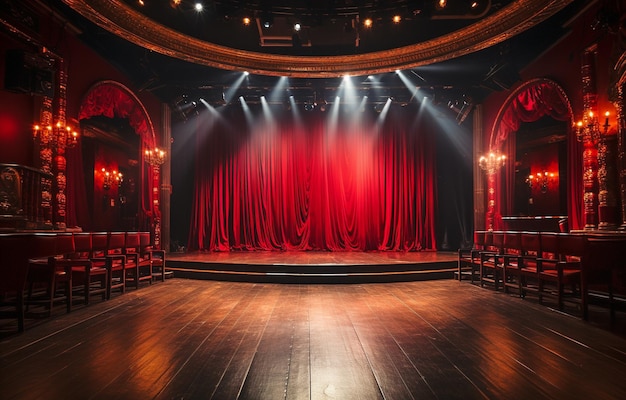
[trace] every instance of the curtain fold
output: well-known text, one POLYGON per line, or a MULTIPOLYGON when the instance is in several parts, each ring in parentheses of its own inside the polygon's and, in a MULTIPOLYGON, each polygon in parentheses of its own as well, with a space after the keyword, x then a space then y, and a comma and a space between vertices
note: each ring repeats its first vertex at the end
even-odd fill
POLYGON ((436 169, 433 140, 427 129, 412 129, 416 113, 400 110, 389 113, 384 124, 376 121, 377 116, 359 112, 349 115, 314 112, 303 114, 300 119, 287 116, 273 119, 258 115, 250 127, 244 115, 230 115, 228 121, 215 119, 199 126, 192 214, 188 244, 190 250, 224 251, 239 250, 298 250, 365 251, 369 250, 402 251, 435 250, 436 169))

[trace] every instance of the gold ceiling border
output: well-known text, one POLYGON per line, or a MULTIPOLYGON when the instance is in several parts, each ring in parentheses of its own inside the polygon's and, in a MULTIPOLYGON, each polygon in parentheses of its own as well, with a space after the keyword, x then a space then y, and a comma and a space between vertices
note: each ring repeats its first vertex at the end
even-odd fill
POLYGON ((518 0, 495 13, 471 25, 440 37, 416 44, 387 50, 354 55, 330 56, 300 56, 268 54, 231 48, 204 41, 181 33, 152 20, 120 0, 62 0, 72 9, 99 26, 137 45, 162 54, 198 64, 228 70, 238 70, 263 75, 308 78, 339 77, 347 74, 356 76, 383 73, 426 65, 451 59, 484 49, 502 42, 542 22, 562 9, 574 0, 518 0))

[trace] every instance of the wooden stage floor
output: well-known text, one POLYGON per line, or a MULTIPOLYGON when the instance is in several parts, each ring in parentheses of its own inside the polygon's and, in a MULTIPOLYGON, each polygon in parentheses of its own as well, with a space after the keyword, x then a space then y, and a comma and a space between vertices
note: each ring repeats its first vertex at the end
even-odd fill
POLYGON ((5 399, 311 399, 316 400, 429 399, 626 399, 626 339, 566 314, 560 313, 531 301, 455 280, 340 285, 247 283, 173 278, 98 302, 66 314, 60 305, 56 316, 36 325, 27 321, 26 331, 0 339, 0 398, 5 399))
POLYGON ((287 251, 234 251, 232 252, 208 252, 174 253, 168 254, 168 269, 172 270, 176 276, 185 278, 283 282, 315 282, 395 281, 442 278, 451 278, 457 268, 458 253, 454 252, 437 252, 433 251, 415 252, 393 252, 387 251, 361 252, 287 251))

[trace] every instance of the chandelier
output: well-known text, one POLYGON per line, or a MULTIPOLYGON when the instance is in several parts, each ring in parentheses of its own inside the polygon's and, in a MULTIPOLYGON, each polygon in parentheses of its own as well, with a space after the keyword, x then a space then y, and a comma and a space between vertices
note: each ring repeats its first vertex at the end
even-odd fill
POLYGON ((165 159, 166 155, 164 151, 159 149, 160 148, 156 148, 154 149, 149 149, 145 150, 145 161, 152 166, 157 167, 161 165, 165 162, 165 159))
POLYGON ((76 146, 78 141, 78 133, 69 126, 63 126, 60 121, 55 126, 49 125, 43 127, 36 124, 33 128, 33 140, 39 140, 40 144, 45 147, 49 146, 56 149, 67 147, 68 148, 72 148, 76 146))
POLYGON ((486 171, 490 174, 494 174, 498 169, 506 164, 506 155, 492 152, 485 156, 481 156, 479 159, 479 164, 480 168, 486 171))

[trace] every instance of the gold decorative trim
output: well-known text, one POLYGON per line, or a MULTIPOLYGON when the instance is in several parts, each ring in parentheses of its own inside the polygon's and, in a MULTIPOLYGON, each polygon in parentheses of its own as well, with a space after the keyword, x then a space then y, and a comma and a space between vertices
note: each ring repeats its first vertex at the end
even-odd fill
POLYGON ((448 60, 496 45, 542 22, 569 4, 573 0, 518 0, 495 13, 469 26, 438 38, 416 44, 393 49, 356 55, 332 56, 297 56, 268 54, 225 47, 186 35, 159 24, 132 8, 121 0, 62 0, 70 7, 97 25, 146 49, 194 63, 229 70, 245 70, 256 74, 305 78, 338 77, 345 75, 364 75, 391 72, 397 69, 406 69, 448 60))

